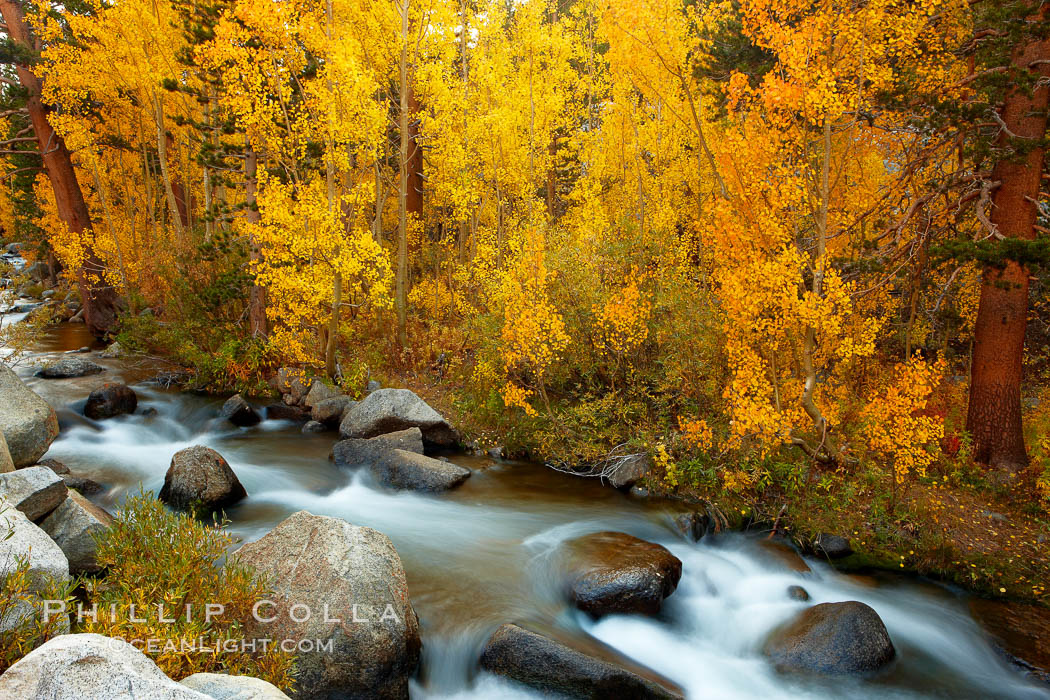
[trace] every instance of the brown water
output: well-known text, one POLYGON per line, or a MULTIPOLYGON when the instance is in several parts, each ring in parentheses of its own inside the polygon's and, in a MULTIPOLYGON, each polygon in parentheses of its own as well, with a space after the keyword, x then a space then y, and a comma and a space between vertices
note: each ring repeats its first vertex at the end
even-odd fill
POLYGON ((969 615, 965 598, 945 588, 907 579, 883 578, 875 586, 839 574, 817 561, 810 575, 787 570, 742 534, 687 544, 673 534, 674 506, 633 500, 592 480, 573 478, 536 465, 457 455, 449 457, 474 471, 463 487, 441 496, 380 491, 328 461, 335 434, 303 435, 294 425, 270 420, 251 428, 236 428, 216 418, 222 399, 168 391, 143 382, 156 366, 90 358, 108 367, 106 374, 70 380, 43 380, 32 377, 32 369, 49 355, 91 344, 82 326, 63 324, 53 330, 18 372, 59 411, 62 432, 47 455, 63 461, 75 472, 107 485, 96 501, 114 511, 129 493, 159 489, 173 453, 189 445, 204 444, 224 454, 248 492, 248 498, 229 512, 232 532, 249 541, 300 508, 372 527, 391 537, 406 567, 413 603, 421 619, 424 648, 422 673, 413 686, 413 697, 495 698, 535 696, 477 670, 476 660, 484 640, 501 622, 526 622, 584 645, 599 640, 671 679, 696 698, 781 698, 1050 697, 1045 686, 1035 686, 1000 658, 969 615), (684 562, 683 580, 658 619, 617 616, 593 622, 566 605, 552 556, 564 539, 608 528, 662 543, 684 562), (786 588, 794 583, 806 587, 814 603, 858 599, 874 607, 885 621, 900 656, 891 669, 876 680, 827 680, 777 675, 759 652, 766 635, 805 605, 788 599, 786 588), (131 381, 140 398, 140 408, 156 408, 155 416, 133 415, 96 423, 82 416, 83 401, 94 386, 113 380, 131 381))

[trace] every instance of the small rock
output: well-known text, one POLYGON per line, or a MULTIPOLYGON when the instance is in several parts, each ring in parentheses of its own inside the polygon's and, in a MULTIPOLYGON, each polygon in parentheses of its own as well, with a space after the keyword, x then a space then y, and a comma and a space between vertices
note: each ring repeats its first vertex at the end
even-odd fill
POLYGON ((55 296, 56 292, 52 289, 43 291, 40 298, 45 299, 49 299, 55 296))
POLYGON ((95 634, 67 634, 53 638, 11 666, 0 678, 0 697, 24 700, 210 700, 208 696, 175 682, 166 676, 154 662, 126 641, 95 634))
POLYGON ((488 449, 486 453, 492 459, 497 460, 502 459, 503 455, 503 448, 500 446, 496 446, 488 449))
POLYGON ((613 457, 610 464, 603 472, 602 478, 616 489, 629 489, 648 475, 652 467, 652 459, 645 453, 613 457))
POLYGON ((265 409, 266 420, 285 420, 295 422, 304 422, 310 419, 310 415, 298 408, 282 404, 270 404, 265 409))
POLYGON ((420 455, 424 454, 424 446, 422 434, 419 428, 413 427, 407 429, 384 434, 369 439, 368 443, 389 448, 413 452, 420 455))
POLYGON ((158 415, 158 410, 154 407, 145 407, 138 413, 145 417, 153 417, 158 415))
POLYGON ((69 318, 68 322, 80 324, 81 323, 85 323, 83 316, 83 309, 78 309, 74 315, 69 318))
POLYGON ((246 496, 246 491, 225 459, 215 450, 202 446, 194 446, 177 452, 173 457, 159 496, 160 500, 178 509, 208 512, 215 511, 234 504, 246 496))
POLYGON ((65 501, 41 522, 40 527, 60 546, 68 561, 71 574, 93 573, 101 570, 96 559, 97 548, 94 536, 107 530, 113 522, 112 516, 104 510, 93 504, 77 492, 71 491, 65 501))
POLYGON ((366 467, 381 485, 396 489, 427 491, 442 491, 454 488, 463 483, 472 474, 469 470, 454 464, 427 457, 419 452, 393 448, 381 441, 349 439, 338 442, 333 449, 334 460, 339 467, 366 467))
POLYGON ((239 394, 235 394, 225 402, 220 410, 220 416, 236 426, 245 427, 252 426, 258 424, 262 419, 256 410, 239 394))
POLYGON ((4 249, 4 252, 14 256, 20 255, 24 246, 24 244, 20 242, 13 242, 7 244, 4 249))
POLYGON ((597 532, 571 540, 564 545, 564 552, 567 590, 575 606, 595 617, 615 613, 638 613, 653 615, 659 612, 663 600, 674 592, 681 577, 682 563, 664 547, 620 532, 597 532))
POLYGON ((85 496, 94 495, 105 491, 105 487, 101 484, 89 478, 70 475, 63 475, 62 478, 68 489, 76 491, 85 496))
POLYGON ((106 348, 99 356, 105 359, 113 359, 121 357, 124 353, 123 349, 119 342, 115 341, 106 348))
POLYGON ((31 521, 37 522, 60 505, 67 497, 67 489, 61 477, 46 467, 35 466, 0 475, 0 496, 9 505, 24 513, 31 521))
POLYGON ((84 407, 84 414, 89 418, 96 420, 106 419, 126 414, 133 414, 137 408, 138 402, 137 396, 131 388, 123 384, 107 383, 91 392, 84 407))
POLYGON ((237 676, 214 673, 195 673, 182 680, 181 684, 215 700, 289 700, 288 696, 273 685, 260 679, 248 676, 237 676))
POLYGON ((104 372, 105 368, 82 357, 72 356, 66 356, 62 357, 55 362, 41 368, 36 372, 36 376, 48 379, 59 379, 80 377, 104 372))
POLYGON ((820 533, 814 543, 814 547, 816 552, 825 556, 830 559, 839 559, 851 555, 853 551, 847 539, 840 536, 827 533, 820 533))
POLYGON ((379 381, 373 379, 368 381, 365 389, 366 393, 371 393, 379 390, 383 387, 379 381))
POLYGON ((693 511, 678 515, 674 520, 675 528, 687 541, 696 542, 703 538, 710 528, 711 521, 708 515, 693 511))
POLYGON ((805 602, 810 600, 810 597, 808 593, 803 587, 796 585, 790 585, 787 590, 788 597, 793 600, 805 602))
POLYGON ((303 400, 303 404, 307 407, 312 409, 316 404, 327 399, 331 399, 340 396, 340 393, 330 387, 321 380, 316 380, 312 382, 309 390, 303 400))
POLYGON ((764 650, 778 671, 800 671, 834 675, 871 674, 883 668, 892 661, 896 653, 884 623, 872 608, 861 602, 849 601, 819 604, 805 609, 793 620, 775 631, 766 643, 764 650))
POLYGON ((306 434, 321 433, 326 431, 327 427, 321 422, 311 420, 303 425, 301 432, 306 434))
POLYGON ((683 698, 681 694, 609 661, 585 654, 552 639, 513 624, 504 624, 490 637, 481 653, 480 664, 487 671, 537 689, 546 697, 562 697, 588 699, 609 698, 639 700, 683 698))
POLYGON ((325 424, 329 428, 337 428, 349 404, 353 403, 348 396, 335 396, 330 398, 318 401, 312 405, 311 414, 311 418, 315 421, 325 424))

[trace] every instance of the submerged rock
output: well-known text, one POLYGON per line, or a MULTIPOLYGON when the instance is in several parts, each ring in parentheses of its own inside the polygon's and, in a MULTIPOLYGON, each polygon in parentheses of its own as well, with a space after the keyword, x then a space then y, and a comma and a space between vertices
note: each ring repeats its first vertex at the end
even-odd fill
POLYGON ((35 466, 0 475, 0 499, 4 500, 7 506, 12 507, 22 512, 32 521, 39 521, 60 505, 66 499, 67 489, 61 477, 47 467, 35 466))
POLYGON ((300 511, 287 518, 260 540, 243 545, 237 554, 239 560, 267 577, 274 589, 273 604, 261 612, 273 622, 252 621, 250 633, 258 638, 332 641, 332 650, 298 653, 297 695, 305 698, 408 698, 408 682, 419 661, 421 645, 417 618, 409 599, 407 583, 400 559, 388 537, 370 528, 354 526, 343 520, 300 511), (294 605, 306 606, 312 615, 290 614, 294 605))
POLYGON ((57 436, 59 431, 57 416, 54 410, 45 400, 29 389, 15 373, 4 364, 0 362, 0 431, 4 435, 13 464, 17 468, 35 464, 43 455, 57 436))
POLYGON ((339 428, 343 438, 368 438, 417 426, 422 432, 424 441, 435 445, 450 446, 456 443, 456 434, 443 417, 413 392, 405 389, 381 389, 371 393, 363 400, 352 407, 343 418, 339 428))
POLYGON ((103 509, 95 505, 75 491, 70 491, 65 501, 41 522, 40 527, 60 546, 68 561, 71 574, 96 573, 100 568, 97 562, 97 549, 95 537, 109 528, 113 521, 112 516, 103 509))
POLYGON ((310 420, 302 426, 301 432, 308 434, 312 434, 325 432, 327 429, 324 424, 314 420, 310 420))
POLYGON ((55 362, 42 367, 36 372, 36 376, 48 379, 59 379, 80 377, 104 372, 105 368, 82 357, 74 355, 65 355, 55 362))
POLYGON ((857 601, 820 604, 807 608, 791 621, 773 632, 765 645, 764 652, 778 670, 792 672, 812 672, 830 675, 848 675, 869 674, 881 670, 894 659, 896 653, 884 623, 872 607, 857 601))
POLYGON ((972 598, 969 604, 970 614, 992 638, 994 643, 1021 668, 1044 681, 1050 683, 1050 610, 1041 605, 999 600, 972 598))
POLYGON ((639 613, 653 615, 659 612, 663 600, 674 592, 682 575, 682 562, 664 547, 620 532, 598 532, 571 540, 564 545, 567 590, 576 607, 596 617, 614 613, 639 613))
POLYGON ((134 413, 138 404, 138 397, 131 388, 123 384, 107 383, 91 392, 84 407, 84 413, 88 418, 99 420, 126 414, 134 413))
POLYGON ((251 426, 258 424, 262 419, 256 410, 239 394, 235 394, 228 399, 223 405, 220 410, 220 416, 236 426, 244 427, 251 426))
POLYGON ((295 422, 305 422, 310 419, 310 415, 298 408, 287 405, 283 404, 274 404, 268 405, 265 409, 266 420, 285 420, 295 422))
POLYGON ((0 697, 24 700, 208 700, 208 696, 179 684, 167 677, 151 659, 126 641, 95 634, 69 634, 54 638, 30 653, 10 667, 0 678, 0 697))
POLYGON ((790 599, 798 601, 805 602, 810 600, 810 596, 806 590, 802 587, 797 585, 792 585, 787 588, 787 594, 790 599))
POLYGON ((763 539, 757 541, 760 556, 770 562, 798 573, 806 573, 811 572, 811 568, 794 548, 781 539, 772 540, 763 539))
POLYGON ((672 691, 619 665, 603 659, 588 655, 552 639, 512 624, 503 624, 488 640, 481 654, 480 663, 485 670, 539 690, 546 696, 554 694, 563 697, 600 700, 608 698, 641 700, 683 698, 681 693, 672 691))
POLYGON ((246 491, 225 459, 216 451, 204 446, 194 446, 177 452, 172 459, 158 498, 176 508, 206 512, 215 511, 234 504, 246 496, 246 491))

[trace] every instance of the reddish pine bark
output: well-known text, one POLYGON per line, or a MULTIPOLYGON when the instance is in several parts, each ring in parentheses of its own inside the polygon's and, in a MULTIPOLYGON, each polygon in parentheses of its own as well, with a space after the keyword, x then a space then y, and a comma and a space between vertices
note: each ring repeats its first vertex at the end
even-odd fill
MULTIPOLYGON (((967 426, 972 437, 975 460, 1012 473, 1028 464, 1028 458, 1022 429, 1021 387, 1028 300, 1029 272, 1027 268, 1012 261, 1002 268, 987 266, 983 272, 981 293, 975 329, 967 426)), ((1023 158, 1003 160, 993 168, 992 180, 1001 183, 994 195, 990 221, 1004 237, 1034 239, 1040 179, 1044 164, 1044 149, 1036 146, 1023 158)), ((1014 88, 1007 95, 999 116, 1012 134, 1031 143, 1040 143, 1046 132, 1049 89, 1045 80, 1032 91, 1014 88)), ((1035 63, 1050 60, 1050 39, 1032 42, 1015 52, 1012 62, 1016 71, 1050 75, 1047 63, 1035 63)), ((1004 147, 1010 146, 1011 137, 1004 131, 999 138, 1004 147)), ((1045 22, 1047 12, 1044 7, 1039 16, 1045 22)))
MULTIPOLYGON (((94 251, 89 236, 83 235, 91 230, 91 221, 68 150, 63 140, 52 128, 47 117, 48 110, 41 100, 41 80, 23 65, 16 65, 17 74, 28 95, 27 107, 45 170, 53 189, 59 217, 86 243, 82 267, 77 272, 77 281, 87 328, 95 336, 104 337, 115 323, 117 315, 117 291, 105 281, 104 264, 94 251)), ((23 15, 20 3, 15 0, 0 0, 0 12, 8 29, 8 35, 13 42, 28 49, 36 49, 23 15)))

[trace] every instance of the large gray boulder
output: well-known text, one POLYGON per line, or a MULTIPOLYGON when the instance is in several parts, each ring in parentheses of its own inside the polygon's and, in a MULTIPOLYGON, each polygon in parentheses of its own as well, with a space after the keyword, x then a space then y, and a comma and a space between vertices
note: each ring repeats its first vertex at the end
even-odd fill
MULTIPOLYGON (((364 467, 382 485, 392 489, 426 491, 444 491, 460 486, 471 474, 470 470, 448 462, 421 455, 422 449, 415 451, 393 448, 394 441, 388 442, 379 438, 369 439, 349 439, 338 442, 333 449, 333 458, 337 466, 348 468, 364 467)), ((406 436, 404 440, 410 448, 415 448, 411 436, 406 436)))
POLYGON ((297 695, 310 698, 408 698, 408 681, 418 664, 421 645, 417 617, 410 603, 405 573, 396 550, 386 536, 370 528, 354 526, 343 520, 300 511, 287 518, 261 539, 241 546, 236 557, 265 577, 274 590, 274 605, 261 608, 259 618, 275 618, 270 622, 254 621, 250 631, 259 638, 331 641, 331 650, 298 653, 297 695))
POLYGON ((66 499, 68 490, 62 478, 49 468, 41 466, 35 466, 0 475, 0 495, 9 505, 25 514, 30 520, 37 522, 54 510, 66 499))
POLYGON ((1 430, 0 433, 0 474, 10 472, 16 470, 5 438, 1 430))
POLYGON ((177 683, 166 676, 155 663, 139 650, 125 641, 96 634, 70 634, 54 638, 12 665, 0 678, 0 697, 24 700, 209 700, 209 696, 177 683))
POLYGON ((480 660, 481 666, 490 672, 537 689, 546 697, 551 696, 588 699, 620 698, 638 700, 683 698, 681 694, 610 661, 586 654, 547 637, 513 624, 503 624, 490 638, 483 649, 480 660))
MULTIPOLYGON (((52 583, 66 584, 70 578, 68 562, 59 546, 44 532, 30 521, 21 511, 17 510, 0 498, 0 578, 17 568, 19 558, 27 559, 31 593, 46 594, 52 583)), ((39 613, 30 600, 20 600, 0 620, 0 632, 14 628, 29 616, 39 613)), ((66 620, 63 631, 68 630, 68 620, 66 620)), ((0 697, 18 697, 4 695, 0 691, 0 697)))
POLYGON ((225 459, 213 449, 198 445, 178 451, 172 459, 159 495, 160 500, 176 508, 203 513, 212 512, 234 504, 247 496, 246 491, 225 459))
POLYGON ((566 587, 575 606, 595 617, 616 613, 639 613, 653 615, 659 612, 663 600, 674 592, 681 577, 682 563, 664 547, 620 532, 597 532, 580 537, 565 543, 563 558, 566 574, 566 587))
POLYGON ((75 491, 70 491, 65 501, 40 523, 40 528, 50 536, 61 549, 69 562, 69 569, 72 574, 94 573, 101 569, 97 561, 97 550, 95 536, 107 530, 113 522, 112 516, 103 509, 95 505, 75 491))
POLYGON ((95 420, 100 420, 126 414, 134 413, 138 404, 138 397, 128 385, 116 383, 106 383, 91 392, 84 407, 84 415, 95 420))
POLYGON ((796 618, 773 632, 763 649, 777 670, 792 672, 812 672, 830 675, 861 675, 873 673, 883 668, 895 658, 895 650, 884 623, 872 607, 857 601, 817 604, 802 611, 796 618))
POLYGON ((4 434, 13 463, 16 468, 35 464, 58 435, 58 424, 56 412, 46 401, 30 390, 10 368, 0 362, 0 431, 4 434))
POLYGON ((410 390, 402 389, 381 389, 371 393, 347 412, 340 425, 341 436, 345 438, 367 438, 416 426, 422 431, 424 442, 442 446, 450 446, 456 443, 456 434, 441 415, 410 390))
POLYGON ((60 379, 80 377, 104 372, 105 368, 82 357, 74 355, 64 355, 55 362, 44 365, 36 372, 36 376, 48 379, 60 379))
POLYGON ((235 394, 228 399, 223 405, 220 410, 220 416, 236 426, 243 427, 253 426, 259 423, 262 419, 258 412, 239 394, 235 394))
POLYGON ((289 700, 289 697, 275 686, 263 680, 248 676, 237 676, 214 673, 195 673, 182 680, 180 684, 216 700, 289 700))

